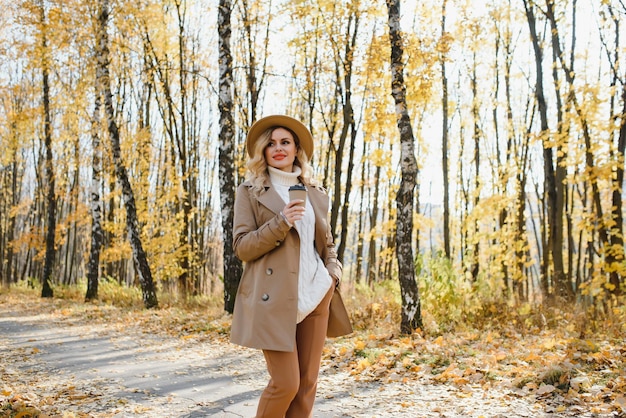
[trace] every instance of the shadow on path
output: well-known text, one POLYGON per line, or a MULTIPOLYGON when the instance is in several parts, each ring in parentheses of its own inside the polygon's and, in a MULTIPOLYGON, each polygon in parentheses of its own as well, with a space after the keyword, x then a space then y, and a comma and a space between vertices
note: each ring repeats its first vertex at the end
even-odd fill
MULTIPOLYGON (((254 417, 257 401, 267 378, 261 353, 218 342, 192 341, 145 334, 131 328, 120 331, 101 325, 79 324, 56 320, 49 323, 47 317, 22 315, 0 313, 0 344, 4 358, 8 359, 10 373, 3 373, 3 380, 10 380, 10 376, 25 376, 40 381, 40 397, 55 391, 81 390, 95 401, 70 403, 65 407, 73 412, 86 413, 92 416, 121 417, 138 416, 199 418, 204 417, 254 417)), ((331 411, 324 412, 316 411, 314 416, 321 418, 342 417, 331 411)))

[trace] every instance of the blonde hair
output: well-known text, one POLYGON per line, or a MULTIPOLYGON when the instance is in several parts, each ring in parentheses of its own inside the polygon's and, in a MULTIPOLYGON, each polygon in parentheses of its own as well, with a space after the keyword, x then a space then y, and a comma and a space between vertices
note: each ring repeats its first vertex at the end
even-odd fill
POLYGON ((252 191, 257 196, 265 190, 264 185, 269 179, 268 165, 265 158, 265 150, 270 142, 273 131, 278 128, 283 128, 290 132, 294 139, 297 150, 294 165, 301 167, 301 181, 306 185, 315 186, 316 182, 312 179, 313 170, 309 162, 309 157, 300 145, 300 141, 296 134, 288 128, 281 126, 275 126, 263 132, 254 143, 253 155, 247 163, 247 168, 250 182, 252 183, 252 191))

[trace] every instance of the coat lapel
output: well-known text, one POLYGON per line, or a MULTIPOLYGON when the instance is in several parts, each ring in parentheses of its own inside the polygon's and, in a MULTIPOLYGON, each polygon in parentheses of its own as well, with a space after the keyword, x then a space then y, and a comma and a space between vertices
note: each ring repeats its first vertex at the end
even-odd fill
POLYGON ((258 201, 272 211, 277 214, 281 212, 285 205, 284 201, 272 186, 270 182, 266 180, 265 185, 265 191, 258 197, 258 201))

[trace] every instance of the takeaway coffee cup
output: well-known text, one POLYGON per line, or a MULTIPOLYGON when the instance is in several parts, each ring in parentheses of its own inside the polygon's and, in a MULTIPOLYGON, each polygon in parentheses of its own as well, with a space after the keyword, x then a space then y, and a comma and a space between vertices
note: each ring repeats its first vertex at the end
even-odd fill
POLYGON ((304 202, 299 205, 304 206, 305 206, 307 197, 307 189, 304 185, 298 184, 299 185, 294 185, 289 188, 289 195, 290 201, 298 199, 303 201, 304 202))

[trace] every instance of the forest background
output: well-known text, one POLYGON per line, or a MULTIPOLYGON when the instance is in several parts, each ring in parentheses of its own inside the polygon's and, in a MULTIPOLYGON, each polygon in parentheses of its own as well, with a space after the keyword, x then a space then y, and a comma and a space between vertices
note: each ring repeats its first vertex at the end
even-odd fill
MULTIPOLYGON (((81 299, 121 302, 126 291, 140 290, 143 307, 186 306, 193 301, 223 299, 219 306, 230 313, 242 265, 232 255, 230 231, 235 188, 245 177, 245 134, 257 118, 280 112, 300 118, 315 135, 315 174, 331 195, 330 221, 344 268, 343 290, 358 336, 352 350, 338 349, 337 359, 353 354, 360 360, 349 362, 358 373, 372 371, 373 363, 413 370, 416 364, 406 365, 407 340, 396 340, 396 361, 381 361, 380 353, 397 333, 438 336, 452 331, 462 340, 519 349, 519 339, 534 331, 539 336, 522 363, 551 368, 536 384, 562 384, 561 390, 586 391, 579 374, 595 372, 602 389, 594 399, 609 403, 607 411, 625 411, 624 326, 624 156, 626 144, 626 80, 623 25, 626 7, 622 0, 482 0, 404 1, 398 16, 397 1, 321 0, 144 0, 140 1, 0 0, 0 278, 4 293, 34 286, 44 296, 79 294, 81 299), (582 358, 587 366, 574 373, 570 365, 582 358), (361 333, 377 331, 386 336, 360 339, 361 333), (489 329, 484 342, 473 329, 489 329)), ((445 345, 453 358, 461 349, 455 339, 431 341, 440 375, 458 381, 464 374, 438 351, 445 345)), ((508 356, 483 349, 498 363, 508 356)))
POLYGON ((317 140, 313 161, 317 177, 332 195, 330 221, 344 268, 343 289, 351 301, 354 320, 386 312, 403 331, 424 330, 434 333, 504 315, 544 319, 555 305, 580 318, 575 328, 582 335, 608 328, 623 338, 625 261, 623 236, 626 81, 623 26, 626 6, 621 0, 406 1, 402 3, 400 41, 392 43, 391 2, 305 0, 169 1, 2 0, 0 15, 0 226, 1 280, 5 289, 25 283, 42 288, 42 296, 52 296, 55 288, 79 287, 88 299, 98 298, 98 283, 141 289, 145 307, 156 307, 159 297, 181 304, 196 296, 224 296, 224 308, 231 312, 241 264, 232 256, 230 230, 234 189, 245 177, 245 134, 255 120, 267 114, 284 113, 303 119, 317 140), (403 193, 407 152, 417 160, 409 196, 403 193), (410 137, 399 128, 403 108, 410 117, 410 137), (412 262, 403 262, 398 248, 409 247, 412 262), (396 92, 406 92, 406 106, 397 105, 396 92), (399 67, 405 80, 391 90, 399 67))

